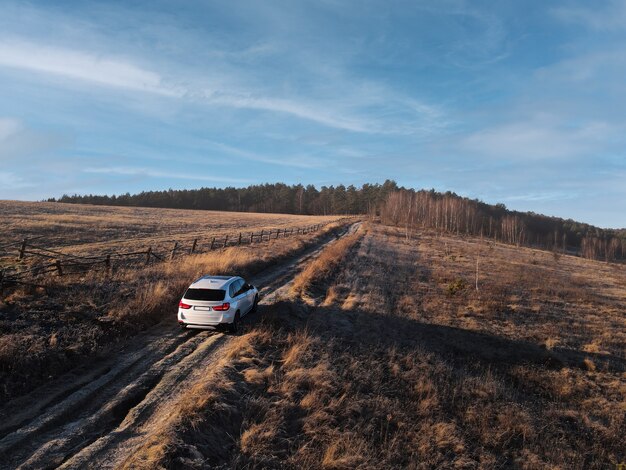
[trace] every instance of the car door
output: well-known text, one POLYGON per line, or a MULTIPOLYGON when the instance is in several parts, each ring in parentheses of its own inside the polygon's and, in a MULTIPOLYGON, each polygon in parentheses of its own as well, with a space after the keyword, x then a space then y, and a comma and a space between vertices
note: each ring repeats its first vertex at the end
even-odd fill
POLYGON ((242 279, 238 279, 233 283, 234 285, 235 297, 238 303, 238 308, 241 312, 241 316, 246 314, 250 308, 247 293, 244 288, 245 283, 242 279))
POLYGON ((229 285, 229 296, 232 301, 237 301, 238 303, 236 308, 240 308, 240 303, 238 302, 238 281, 236 280, 229 285))
MULTIPOLYGON (((250 285, 250 288, 246 290, 246 294, 248 299, 250 309, 253 307, 255 299, 256 294, 255 289, 253 289, 250 285)), ((247 282, 244 281, 244 285, 248 285, 247 282)))

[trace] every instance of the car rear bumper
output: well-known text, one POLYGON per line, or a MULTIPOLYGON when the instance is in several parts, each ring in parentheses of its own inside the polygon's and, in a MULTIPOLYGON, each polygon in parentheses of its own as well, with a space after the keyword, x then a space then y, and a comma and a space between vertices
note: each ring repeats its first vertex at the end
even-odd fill
POLYGON ((179 322, 180 327, 182 328, 197 329, 212 330, 216 330, 226 324, 219 324, 211 325, 201 324, 203 325, 189 323, 181 322, 179 322))
POLYGON ((187 311, 181 312, 179 310, 178 317, 179 324, 187 326, 191 328, 215 328, 223 324, 229 324, 233 322, 234 315, 229 312, 223 313, 225 314, 214 312, 191 312, 187 311))

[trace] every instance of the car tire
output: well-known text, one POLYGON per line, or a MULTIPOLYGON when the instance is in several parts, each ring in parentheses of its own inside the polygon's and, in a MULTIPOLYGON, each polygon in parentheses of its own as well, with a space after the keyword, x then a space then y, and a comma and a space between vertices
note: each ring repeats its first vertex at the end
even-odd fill
POLYGON ((258 293, 256 296, 255 294, 254 302, 252 307, 250 311, 253 313, 257 311, 258 307, 259 298, 258 293))
POLYGON ((240 313, 241 312, 237 311, 234 318, 232 323, 229 325, 228 329, 230 334, 234 335, 238 334, 241 328, 241 324, 240 313))

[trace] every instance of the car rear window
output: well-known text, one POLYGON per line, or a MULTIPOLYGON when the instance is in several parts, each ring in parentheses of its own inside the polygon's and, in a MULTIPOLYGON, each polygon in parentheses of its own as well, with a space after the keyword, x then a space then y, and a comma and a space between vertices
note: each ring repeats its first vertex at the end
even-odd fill
POLYGON ((189 300, 206 301, 220 301, 224 300, 225 296, 225 290, 210 289, 194 288, 188 288, 185 294, 184 293, 184 298, 189 300))

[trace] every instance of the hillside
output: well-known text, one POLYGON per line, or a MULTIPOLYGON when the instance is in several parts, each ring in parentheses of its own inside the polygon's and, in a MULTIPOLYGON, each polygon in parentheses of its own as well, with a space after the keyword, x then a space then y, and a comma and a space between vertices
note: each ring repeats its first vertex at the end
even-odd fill
POLYGON ((313 186, 274 184, 254 185, 242 188, 204 188, 193 190, 148 191, 133 195, 108 196, 86 195, 62 196, 59 201, 67 203, 189 209, 265 212, 318 215, 341 214, 382 215, 384 222, 397 225, 433 228, 459 234, 478 235, 513 244, 530 246, 577 255, 592 259, 611 261, 626 259, 626 229, 604 229, 582 222, 534 213, 509 210, 504 204, 490 204, 460 196, 454 193, 401 188, 393 181, 389 180, 382 184, 365 184, 359 188, 352 186, 322 186, 319 190, 313 186))
MULTIPOLYGON (((291 289, 292 296, 264 307, 260 326, 254 327, 227 350, 228 361, 208 368, 193 389, 186 391, 166 424, 148 435, 139 452, 125 460, 124 468, 170 467, 183 464, 193 469, 207 465, 261 468, 558 468, 603 469, 626 458, 624 443, 626 384, 626 317, 626 275, 621 267, 533 250, 420 232, 410 241, 398 230, 373 225, 360 241, 344 243, 341 265, 330 271, 320 266, 295 278, 298 286, 305 275, 307 290, 291 289)), ((328 260, 338 260, 336 248, 328 260)))
POLYGON ((68 253, 129 248, 134 242, 157 244, 204 231, 256 230, 273 225, 283 226, 283 236, 267 236, 253 243, 210 249, 204 241, 196 253, 185 250, 159 261, 119 264, 82 273, 40 275, 23 284, 4 284, 0 293, 0 468, 56 466, 67 469, 91 468, 438 468, 603 469, 625 460, 626 344, 626 274, 623 264, 603 262, 441 230, 301 216, 196 212, 181 228, 176 211, 49 204, 19 206, 32 214, 23 225, 13 221, 11 234, 18 240, 37 233, 56 233, 54 249, 68 253), (187 285, 200 274, 241 274, 259 287, 262 298, 257 312, 245 317, 243 333, 235 337, 221 332, 178 329, 175 306, 187 285), (318 230, 285 236, 284 228, 314 221, 322 224, 318 230))

